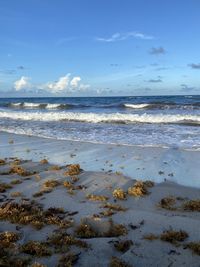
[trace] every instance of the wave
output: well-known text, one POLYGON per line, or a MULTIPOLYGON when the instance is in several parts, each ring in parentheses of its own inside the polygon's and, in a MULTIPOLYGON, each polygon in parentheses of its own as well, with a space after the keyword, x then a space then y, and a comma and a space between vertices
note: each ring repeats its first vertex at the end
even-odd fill
POLYGON ((181 110, 199 110, 200 108, 200 102, 195 102, 191 104, 187 103, 180 103, 168 102, 156 101, 158 102, 140 103, 107 103, 109 104, 103 103, 50 103, 42 103, 26 102, 0 103, 0 107, 6 108, 17 109, 32 109, 36 110, 47 109, 56 109, 62 110, 69 109, 83 109, 90 108, 111 109, 118 109, 120 110, 125 109, 140 110, 144 109, 153 110, 155 109, 160 110, 176 109, 181 110))
POLYGON ((65 106, 67 105, 57 104, 46 104, 45 108, 48 109, 57 109, 66 107, 69 105, 65 106))
POLYGON ((17 107, 21 105, 21 103, 11 103, 12 106, 16 106, 17 107))
POLYGON ((38 103, 30 103, 26 102, 22 104, 26 109, 26 107, 29 108, 36 108, 40 106, 42 104, 38 103))
POLYGON ((137 109, 159 109, 163 110, 170 109, 176 109, 187 110, 200 109, 200 102, 196 102, 191 104, 181 104, 170 102, 169 103, 165 102, 150 102, 152 103, 135 104, 131 104, 127 103, 122 105, 126 108, 137 109))
POLYGON ((21 102, 17 103, 12 103, 5 105, 3 105, 3 106, 15 108, 19 108, 23 109, 21 108, 30 109, 66 109, 74 106, 75 105, 67 104, 59 104, 43 103, 36 103, 24 102, 21 102))
POLYGON ((142 109, 150 106, 150 104, 127 104, 129 103, 123 105, 127 108, 140 109, 142 109))
POLYGON ((99 123, 107 123, 130 124, 138 123, 161 124, 178 124, 193 125, 200 126, 200 115, 182 115, 178 114, 174 115, 164 114, 159 114, 155 115, 151 114, 134 114, 112 113, 108 114, 104 113, 99 114, 95 113, 89 113, 67 112, 52 112, 54 111, 46 112, 26 112, 22 111, 16 112, 11 111, 9 112, 4 111, 0 111, 0 118, 10 119, 14 120, 31 121, 29 120, 38 121, 71 121, 76 122, 99 123))

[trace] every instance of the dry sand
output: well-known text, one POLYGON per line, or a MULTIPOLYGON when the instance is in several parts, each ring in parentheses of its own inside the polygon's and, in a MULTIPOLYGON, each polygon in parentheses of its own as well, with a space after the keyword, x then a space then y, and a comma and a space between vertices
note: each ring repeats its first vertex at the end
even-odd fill
MULTIPOLYGON (((189 248, 188 244, 192 242, 200 243, 200 210, 193 211, 184 209, 189 200, 200 200, 200 188, 194 188, 190 182, 190 188, 174 182, 182 178, 186 180, 186 175, 194 173, 191 177, 194 186, 199 185, 198 163, 195 170, 189 169, 183 177, 176 178, 183 172, 176 167, 180 162, 187 161, 193 152, 181 151, 181 160, 177 157, 175 162, 171 162, 175 157, 176 149, 173 153, 167 150, 155 149, 129 148, 109 146, 91 145, 86 143, 57 141, 32 137, 25 137, 0 133, 0 159, 7 157, 6 164, 0 165, 0 182, 13 185, 1 193, 0 232, 9 231, 19 233, 20 239, 12 244, 7 250, 12 252, 12 258, 15 252, 18 257, 30 256, 31 260, 28 266, 35 262, 41 263, 47 266, 57 266, 59 260, 62 255, 68 255, 74 253, 76 261, 73 266, 119 266, 164 266, 185 266, 200 267, 200 256, 189 248), (58 249, 47 243, 47 247, 51 250, 52 255, 40 257, 21 252, 21 246, 31 240, 47 242, 51 235, 61 230, 60 225, 45 225, 40 229, 36 229, 30 222, 25 225, 21 223, 12 223, 10 219, 2 219, 2 211, 6 204, 14 202, 27 204, 33 199, 42 205, 43 212, 52 207, 63 208, 66 213, 60 217, 61 221, 66 219, 71 222, 70 227, 62 230, 62 235, 68 234, 88 243, 88 248, 81 248, 76 245, 69 245, 58 249), (155 172, 155 181, 169 179, 160 183, 155 183, 153 187, 144 186, 148 190, 148 194, 141 196, 135 196, 127 195, 125 201, 113 198, 113 191, 117 188, 123 189, 125 193, 136 184, 136 178, 151 180, 155 172), (179 232, 181 230, 189 235, 183 240, 172 240, 172 243, 162 239, 162 234, 167 231, 179 232), (96 236, 92 238, 77 237, 76 229, 81 223, 92 229, 96 236), (49 180, 58 181, 57 186, 53 187, 51 192, 45 193, 38 197, 32 197, 36 193, 44 189, 44 183, 49 180), (69 164, 77 162, 84 170, 78 175, 67 175, 68 167, 64 164, 69 164), (22 167, 27 172, 35 172, 35 175, 22 176, 15 173, 9 173, 13 165, 22 167), (135 172, 129 168, 130 158, 138 157, 137 164, 133 163, 134 168, 149 168, 140 172, 135 172), (116 211, 103 207, 108 202, 115 205, 119 205, 127 210, 124 211, 116 211), (124 265, 110 265, 112 256, 124 262, 124 265), (93 163, 97 161, 96 170, 104 160, 105 172, 95 171, 93 163), (120 165, 124 165, 123 174, 132 171, 128 177, 115 172, 120 165), (116 245, 128 240, 127 245, 123 251, 117 251, 116 245), (12 156, 31 160, 20 162, 16 165, 13 161, 12 156), (171 197, 173 204, 166 206, 168 202, 162 200, 162 208, 160 204, 161 198, 171 197), (63 167, 59 170, 50 170, 54 162, 63 167), (93 199, 100 195, 102 200, 98 201, 88 199, 87 195, 93 195, 93 199), (47 157, 51 163, 42 164, 38 161, 47 157), (67 181, 72 183, 70 190, 62 184, 67 181), (153 233, 154 240, 145 239, 144 237, 153 233), (112 162, 113 166, 106 166, 105 159, 112 162), (125 156, 124 160, 119 160, 120 154, 125 156), (14 192, 20 192, 21 196, 13 195, 14 192), (150 164, 155 161, 154 165, 150 168, 150 164), (101 213, 109 210, 109 214, 101 213), (21 183, 17 182, 12 180, 20 180, 21 183), (164 152, 166 156, 161 158, 164 152), (113 228, 120 224, 119 228, 113 228), (102 198, 107 196, 107 200, 102 198), (150 154, 146 155, 148 150, 150 154), (173 176, 169 175, 173 172, 173 176)), ((181 166, 185 169, 193 164, 200 157, 197 152, 190 162, 181 166)), ((71 266, 65 258, 65 265, 60 264, 59 266, 71 266)), ((0 266, 5 266, 1 258, 0 266)), ((13 266, 19 266, 16 260, 13 266)), ((3 253, 2 245, 0 243, 1 253, 3 253)))

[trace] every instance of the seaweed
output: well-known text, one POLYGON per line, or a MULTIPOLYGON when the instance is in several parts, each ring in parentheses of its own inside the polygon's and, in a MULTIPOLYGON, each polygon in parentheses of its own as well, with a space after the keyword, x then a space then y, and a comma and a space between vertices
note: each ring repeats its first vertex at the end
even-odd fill
POLYGON ((33 201, 31 202, 21 202, 23 203, 10 202, 4 203, 0 208, 0 220, 7 220, 11 222, 12 223, 18 223, 24 225, 31 225, 37 229, 39 229, 38 230, 42 228, 46 225, 59 225, 57 226, 66 228, 71 227, 73 221, 65 219, 64 220, 64 216, 63 211, 57 209, 57 210, 50 208, 47 210, 43 210, 41 206, 33 201))
POLYGON ((21 184, 23 181, 19 179, 15 179, 11 181, 10 184, 14 185, 17 184, 21 184))
POLYGON ((170 210, 174 210, 177 209, 173 206, 176 204, 176 199, 173 197, 169 196, 169 197, 162 198, 159 203, 159 206, 164 209, 170 210))
POLYGON ((57 165, 56 165, 49 167, 48 171, 49 170, 50 171, 56 171, 61 170, 61 167, 57 165))
POLYGON ((148 189, 150 183, 149 182, 137 181, 134 185, 133 187, 129 187, 128 189, 128 193, 130 196, 141 197, 139 196, 144 196, 149 194, 148 189))
POLYGON ((69 181, 64 181, 63 184, 63 186, 69 189, 74 189, 74 185, 69 181))
POLYGON ((109 267, 130 267, 132 266, 128 264, 124 261, 123 261, 116 257, 112 257, 110 262, 109 267))
POLYGON ((98 237, 98 233, 88 224, 82 223, 76 228, 75 232, 78 237, 83 238, 91 238, 98 237))
POLYGON ((154 234, 150 233, 151 234, 147 234, 143 236, 143 239, 151 241, 158 239, 159 237, 154 234))
POLYGON ((3 232, 1 232, 0 235, 0 247, 7 248, 11 247, 12 245, 13 247, 13 243, 15 243, 20 239, 20 235, 18 233, 7 231, 3 232))
POLYGON ((40 162, 40 164, 48 164, 48 160, 46 159, 42 159, 40 162))
POLYGON ((110 227, 109 231, 105 233, 105 236, 108 237, 118 237, 122 235, 126 235, 127 234, 127 230, 125 226, 121 224, 114 224, 111 218, 110 223, 110 227))
POLYGON ((21 176, 29 176, 35 174, 35 172, 32 173, 28 171, 22 167, 18 165, 13 165, 10 170, 9 173, 10 174, 17 174, 21 176))
POLYGON ((112 194, 115 199, 124 200, 126 200, 126 193, 123 189, 119 188, 118 188, 114 190, 112 194))
POLYGON ((61 257, 59 260, 58 267, 71 267, 78 261, 80 253, 79 254, 71 253, 71 252, 67 254, 62 256, 61 257))
POLYGON ((0 183, 0 193, 3 193, 7 191, 7 189, 11 189, 13 187, 9 184, 5 183, 0 183))
POLYGON ((52 253, 50 249, 48 248, 46 243, 45 242, 33 241, 29 241, 25 244, 20 247, 21 252, 31 255, 39 257, 46 256, 50 256, 52 253))
POLYGON ((24 257, 15 256, 7 254, 8 255, 4 255, 1 259, 0 257, 0 266, 5 267, 25 267, 29 266, 29 264, 31 260, 29 257, 22 256, 24 257))
POLYGON ((128 209, 126 208, 125 208, 120 205, 116 204, 112 204, 108 202, 109 203, 107 203, 100 207, 108 209, 112 211, 125 211, 128 209))
POLYGON ((200 257, 200 242, 191 242, 187 244, 186 247, 186 248, 190 248, 188 249, 192 250, 193 253, 199 255, 200 257))
POLYGON ((79 164, 71 164, 67 166, 67 171, 63 174, 65 175, 72 176, 77 175, 81 173, 82 169, 81 169, 79 164))
POLYGON ((0 165, 5 165, 6 163, 6 161, 2 159, 0 159, 0 165))
POLYGON ((15 192, 11 192, 10 195, 12 197, 21 197, 22 195, 22 193, 17 191, 15 192))
POLYGON ((176 241, 181 242, 188 238, 188 236, 187 232, 183 231, 184 230, 175 231, 171 229, 166 231, 165 231, 161 234, 160 239, 163 241, 169 242, 175 244, 178 242, 176 241))
POLYGON ((196 211, 200 212, 200 199, 196 199, 198 200, 190 200, 184 203, 183 205, 183 209, 187 211, 196 211))
POLYGON ((48 180, 43 183, 43 188, 54 188, 60 185, 61 183, 59 181, 52 179, 48 180))
POLYGON ((68 234, 68 233, 61 231, 55 234, 54 234, 48 238, 48 244, 54 247, 59 253, 62 252, 66 252, 71 246, 75 246, 81 248, 88 248, 88 244, 86 242, 76 238, 71 235, 68 234))
POLYGON ((105 201, 109 199, 107 196, 101 195, 88 194, 87 196, 86 196, 88 200, 95 201, 105 201))
POLYGON ((114 248, 115 246, 116 250, 124 253, 124 252, 128 251, 133 244, 132 240, 124 240, 122 241, 116 241, 114 244, 114 248))

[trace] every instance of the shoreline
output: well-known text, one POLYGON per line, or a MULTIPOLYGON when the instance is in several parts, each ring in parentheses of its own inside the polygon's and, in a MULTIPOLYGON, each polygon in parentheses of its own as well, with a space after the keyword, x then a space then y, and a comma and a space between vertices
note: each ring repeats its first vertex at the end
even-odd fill
POLYGON ((123 174, 133 179, 151 180, 157 183, 159 183, 166 180, 186 186, 200 188, 200 174, 199 169, 200 155, 200 151, 195 151, 170 148, 154 147, 130 146, 107 144, 100 144, 87 142, 77 141, 58 140, 54 139, 16 134, 3 132, 0 132, 0 157, 16 157, 29 159, 34 161, 38 161, 46 157, 50 163, 60 165, 78 163, 87 171, 110 172, 116 172, 120 174, 123 174), (13 143, 9 143, 12 139, 13 143))

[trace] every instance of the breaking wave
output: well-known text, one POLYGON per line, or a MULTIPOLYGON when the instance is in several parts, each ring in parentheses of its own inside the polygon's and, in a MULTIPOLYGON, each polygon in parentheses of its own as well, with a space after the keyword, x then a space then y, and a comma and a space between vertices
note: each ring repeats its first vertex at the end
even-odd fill
POLYGON ((127 108, 140 109, 142 109, 150 106, 152 104, 127 104, 129 103, 123 105, 127 108))
POLYGON ((28 120, 39 121, 72 121, 77 122, 100 123, 110 123, 127 124, 142 123, 146 123, 153 124, 151 123, 162 124, 180 124, 193 125, 200 126, 200 115, 182 115, 178 114, 174 115, 164 114, 155 114, 157 115, 149 114, 134 114, 112 113, 107 114, 105 113, 98 114, 96 113, 90 113, 68 112, 55 112, 51 111, 47 112, 30 112, 20 111, 16 112, 12 111, 6 112, 8 111, 0 111, 0 118, 4 119, 3 118, 15 120, 30 121, 28 120))
POLYGON ((35 109, 66 109, 74 106, 70 104, 59 104, 43 103, 32 103, 26 102, 22 102, 20 103, 11 103, 8 105, 6 106, 16 108, 35 109))
POLYGON ((175 109, 186 110, 193 110, 200 109, 200 102, 196 102, 191 104, 181 104, 170 102, 169 103, 165 102, 161 102, 139 103, 112 103, 108 104, 102 103, 87 104, 75 103, 70 104, 68 103, 40 103, 22 102, 18 102, 16 103, 0 103, 0 107, 7 107, 15 109, 39 109, 37 110, 44 109, 70 109, 91 108, 89 107, 104 109, 110 109, 114 108, 125 109, 129 109, 136 110, 143 109, 154 110, 152 109, 163 110, 175 109))

